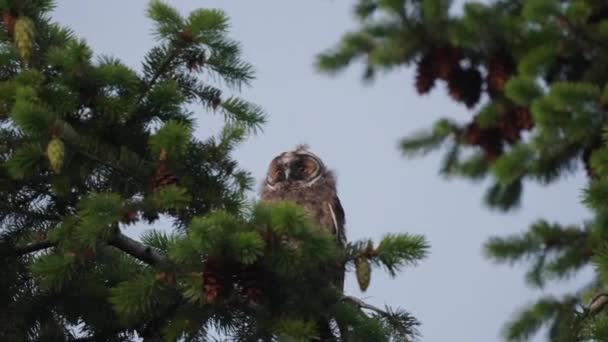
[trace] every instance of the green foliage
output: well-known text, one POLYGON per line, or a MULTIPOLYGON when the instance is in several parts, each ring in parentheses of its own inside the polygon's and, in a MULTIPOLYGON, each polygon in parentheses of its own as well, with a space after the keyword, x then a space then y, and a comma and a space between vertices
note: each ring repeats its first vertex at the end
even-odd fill
POLYGON ((505 86, 505 96, 507 97, 515 103, 523 106, 530 105, 532 102, 534 100, 542 94, 542 92, 536 84, 534 79, 526 77, 514 77, 509 80, 505 86))
POLYGON ((389 272, 394 277, 401 267, 410 264, 415 263, 426 256, 429 247, 423 236, 417 235, 402 234, 400 235, 391 234, 391 235, 384 236, 376 249, 376 256, 378 260, 389 272))
MULTIPOLYGON (((254 78, 253 67, 242 59, 242 46, 228 36, 229 19, 221 10, 200 9, 183 16, 166 2, 152 0, 146 11, 153 22, 156 44, 145 56, 141 68, 131 69, 115 57, 96 56, 86 42, 51 20, 52 0, 0 0, 2 19, 0 45, 0 207, 0 341, 60 341, 69 340, 124 341, 133 339, 206 341, 213 331, 237 340, 305 339, 338 336, 374 341, 411 340, 418 322, 403 310, 370 310, 347 301, 337 283, 358 256, 394 275, 404 266, 413 265, 427 254, 428 245, 420 235, 387 235, 374 250, 372 241, 354 241, 341 250, 332 235, 316 226, 307 212, 293 203, 262 204, 246 202, 254 180, 232 157, 233 151, 266 122, 262 108, 235 95, 254 78), (203 141, 192 135, 199 111, 224 115, 224 128, 203 141), (162 231, 148 230, 137 241, 125 235, 131 224, 154 224, 162 216, 173 223, 162 231), (10 21, 17 19, 26 24, 26 31, 13 34, 10 21)), ((396 65, 392 59, 404 52, 397 43, 401 38, 395 25, 370 25, 369 35, 394 33, 370 59, 386 68, 396 65)), ((433 134, 446 138, 458 128, 447 121, 437 126, 433 134)), ((404 2, 383 1, 377 4, 397 16, 404 2)), ((445 15, 447 9, 428 1, 426 9, 428 16, 445 15)))
POLYGON ((175 38, 180 31, 184 26, 184 20, 180 14, 172 7, 159 0, 154 0, 149 3, 147 10, 147 15, 156 23, 155 34, 158 38, 167 39, 175 38))
POLYGON ((420 154, 424 155, 441 145, 452 133, 454 133, 457 127, 453 123, 446 119, 438 121, 432 131, 428 132, 420 132, 409 137, 403 138, 400 143, 400 147, 404 154, 408 155, 408 156, 420 154))
POLYGON ((157 304, 158 298, 161 298, 162 286, 156 280, 153 274, 142 274, 128 281, 124 282, 112 289, 111 296, 109 299, 116 311, 123 320, 128 321, 137 321, 150 314, 157 304))
MULTIPOLYGON (((439 148, 445 151, 439 169, 443 176, 458 176, 476 181, 491 178, 483 200, 490 208, 508 211, 518 207, 528 181, 549 185, 576 171, 585 170, 589 178, 582 195, 583 203, 592 210, 591 219, 579 224, 565 227, 542 220, 532 225, 527 232, 511 237, 490 239, 486 245, 487 256, 502 263, 525 262, 529 267, 525 280, 535 286, 570 277, 598 257, 605 243, 608 193, 606 179, 606 111, 608 107, 608 51, 604 48, 608 31, 606 2, 578 0, 476 1, 464 3, 462 15, 452 14, 449 1, 381 1, 358 0, 353 8, 359 26, 344 35, 335 46, 317 57, 319 71, 332 75, 361 60, 366 63, 366 71, 389 67, 414 65, 416 70, 415 89, 425 95, 437 82, 444 82, 451 99, 470 108, 479 108, 464 122, 438 120, 433 128, 414 132, 401 140, 400 149, 409 157, 424 155, 439 148), (475 82, 458 73, 464 69, 482 76, 475 82), (382 52, 389 40, 397 54, 391 55, 382 52), (378 53, 385 56, 382 60, 374 58, 378 53), (407 37, 407 43, 393 37, 407 37), (371 27, 392 28, 372 31, 371 27)), ((529 340, 543 326, 549 327, 550 341, 590 341, 608 331, 604 310, 577 317, 575 307, 582 304, 581 293, 542 301, 519 314, 505 329, 506 340, 529 340)), ((585 288, 591 291, 602 291, 606 284, 604 265, 599 261, 594 279, 585 288)))
POLYGON ((38 258, 31 266, 31 270, 34 276, 38 278, 39 283, 42 289, 47 290, 59 290, 73 275, 73 266, 75 257, 68 254, 64 255, 54 254, 50 254, 38 258))

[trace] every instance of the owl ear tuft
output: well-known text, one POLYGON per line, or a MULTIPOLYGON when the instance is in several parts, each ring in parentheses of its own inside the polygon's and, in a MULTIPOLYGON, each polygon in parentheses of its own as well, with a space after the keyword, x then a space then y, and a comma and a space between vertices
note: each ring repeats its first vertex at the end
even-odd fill
POLYGON ((309 145, 305 143, 302 143, 297 145, 295 150, 297 151, 302 150, 309 150, 310 148, 310 146, 309 145))

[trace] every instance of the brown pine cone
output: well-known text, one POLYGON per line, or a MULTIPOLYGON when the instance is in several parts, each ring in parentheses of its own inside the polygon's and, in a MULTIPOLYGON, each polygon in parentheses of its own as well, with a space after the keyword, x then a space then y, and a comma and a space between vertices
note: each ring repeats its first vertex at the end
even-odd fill
POLYGON ((433 56, 434 61, 435 73, 439 79, 447 80, 450 76, 452 72, 459 68, 459 63, 462 58, 462 49, 447 44, 440 47, 434 51, 433 56))
POLYGON ((435 83, 437 77, 434 65, 434 60, 431 52, 426 52, 422 57, 417 63, 416 76, 416 81, 415 85, 417 90, 420 95, 428 93, 433 87, 435 83))
POLYGON ((497 53, 490 57, 487 63, 487 69, 488 71, 486 77, 487 88, 490 96, 494 97, 503 93, 505 85, 508 80, 515 71, 515 64, 510 56, 504 53, 497 53))
POLYGON ((533 128, 534 126, 534 122, 532 116, 532 115, 529 109, 524 107, 518 107, 514 109, 515 114, 515 118, 516 122, 518 128, 525 130, 529 130, 533 128))

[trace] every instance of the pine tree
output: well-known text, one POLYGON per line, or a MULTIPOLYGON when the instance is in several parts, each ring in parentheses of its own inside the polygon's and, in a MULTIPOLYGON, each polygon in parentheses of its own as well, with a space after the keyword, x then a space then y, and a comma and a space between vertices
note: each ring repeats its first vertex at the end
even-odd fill
POLYGON ((358 29, 346 34, 335 47, 319 55, 317 65, 323 73, 337 73, 360 59, 366 65, 364 78, 374 77, 378 70, 389 70, 399 66, 412 66, 416 69, 415 90, 425 95, 438 83, 444 84, 452 100, 471 109, 472 117, 467 123, 442 118, 429 130, 413 134, 401 141, 401 150, 410 157, 439 149, 446 151, 441 167, 442 174, 475 180, 487 178, 492 180, 484 201, 489 207, 505 211, 518 206, 526 181, 548 185, 583 165, 588 177, 583 201, 594 213, 586 222, 553 223, 550 219, 534 222, 525 234, 491 238, 484 247, 489 258, 504 263, 531 262, 525 282, 540 288, 547 283, 573 276, 586 265, 595 265, 595 277, 585 287, 562 298, 544 297, 525 309, 505 326, 506 340, 525 340, 533 336, 543 325, 548 326, 550 341, 604 341, 608 340, 608 214, 608 120, 608 3, 602 0, 501 0, 483 3, 478 1, 465 3, 461 16, 452 14, 449 0, 358 0, 353 11, 360 24, 358 29))
POLYGON ((234 95, 253 79, 253 67, 241 59, 241 45, 228 36, 228 17, 220 10, 199 8, 185 17, 160 0, 151 1, 146 14, 154 21, 157 45, 146 54, 140 71, 132 70, 115 57, 94 57, 91 48, 68 29, 50 21, 53 0, 1 0, 0 5, 0 235, 0 341, 133 341, 137 335, 147 341, 208 341, 216 334, 242 340, 311 340, 327 333, 337 340, 362 341, 412 340, 416 335, 417 320, 403 309, 377 308, 332 288, 329 281, 334 265, 357 271, 362 290, 369 285, 371 267, 383 267, 392 275, 424 257, 428 247, 423 237, 414 235, 388 235, 376 244, 369 240, 352 242, 343 250, 338 250, 332 237, 313 226, 304 210, 291 203, 281 203, 272 206, 245 201, 253 179, 230 155, 236 146, 262 126, 266 119, 261 108, 234 95), (203 141, 192 136, 196 121, 193 108, 223 115, 226 123, 222 131, 203 141), (173 220, 172 228, 148 231, 137 241, 123 233, 132 223, 153 224, 163 215, 173 220), (319 322, 331 327, 333 331, 321 332, 319 322))

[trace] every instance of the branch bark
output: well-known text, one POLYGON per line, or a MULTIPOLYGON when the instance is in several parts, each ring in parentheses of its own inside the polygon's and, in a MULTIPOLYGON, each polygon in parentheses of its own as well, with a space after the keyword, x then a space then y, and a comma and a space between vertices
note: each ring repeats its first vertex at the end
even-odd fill
POLYGON ((109 241, 109 245, 110 245, 134 257, 143 262, 152 266, 159 266, 157 265, 168 263, 167 257, 151 247, 145 245, 119 232, 117 232, 115 237, 109 241))
POLYGON ((590 301, 590 302, 586 308, 586 312, 588 316, 593 316, 597 314, 603 310, 606 306, 608 303, 608 294, 606 293, 601 293, 597 295, 590 301))
MULTIPOLYGON (((156 266, 168 263, 167 257, 153 248, 145 245, 119 232, 116 235, 108 244, 126 253, 151 266, 156 266)), ((9 250, 8 255, 17 257, 32 253, 56 246, 56 243, 49 240, 44 240, 42 241, 15 248, 13 250, 9 250)))
POLYGON ((18 257, 31 253, 43 250, 52 247, 53 247, 57 244, 48 240, 44 240, 38 242, 19 247, 15 247, 13 250, 9 250, 8 255, 18 257))

